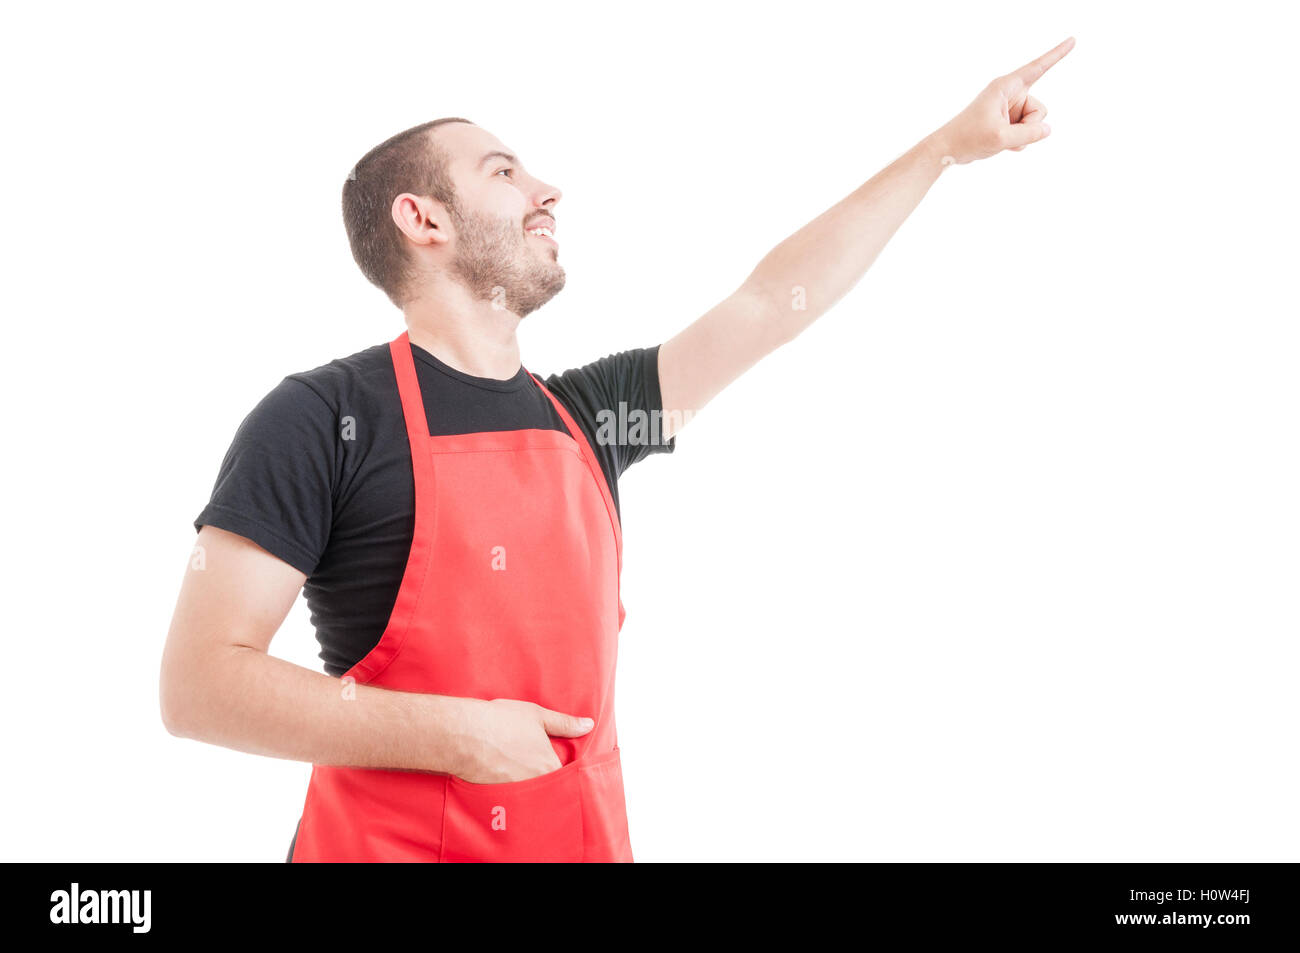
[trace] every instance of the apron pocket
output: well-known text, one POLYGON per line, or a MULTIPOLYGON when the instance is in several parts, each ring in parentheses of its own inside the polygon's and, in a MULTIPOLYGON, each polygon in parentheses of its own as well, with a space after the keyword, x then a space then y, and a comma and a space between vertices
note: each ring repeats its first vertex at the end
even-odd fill
POLYGON ((584 848, 583 860, 589 862, 632 862, 632 857, 626 812, 620 752, 617 746, 610 752, 580 763, 579 775, 582 798, 582 813, 584 848))
POLYGON ((443 862, 577 862, 582 859, 583 819, 578 773, 579 762, 574 761, 546 774, 516 782, 477 784, 451 775, 447 779, 441 857, 443 862))

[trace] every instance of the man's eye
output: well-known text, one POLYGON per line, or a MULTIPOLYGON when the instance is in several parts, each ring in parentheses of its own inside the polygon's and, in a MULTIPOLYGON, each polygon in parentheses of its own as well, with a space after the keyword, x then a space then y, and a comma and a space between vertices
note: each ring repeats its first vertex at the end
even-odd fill
POLYGON ((497 175, 504 173, 509 177, 512 175, 513 170, 509 168, 505 168, 497 171, 497 175))

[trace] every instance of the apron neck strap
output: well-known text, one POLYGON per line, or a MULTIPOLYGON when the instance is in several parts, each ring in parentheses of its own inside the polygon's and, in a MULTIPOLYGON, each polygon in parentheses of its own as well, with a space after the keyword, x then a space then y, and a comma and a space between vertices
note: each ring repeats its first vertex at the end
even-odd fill
POLYGON ((423 398, 420 390, 408 333, 404 332, 389 344, 409 439, 413 447, 427 443, 430 433, 426 417, 423 398))

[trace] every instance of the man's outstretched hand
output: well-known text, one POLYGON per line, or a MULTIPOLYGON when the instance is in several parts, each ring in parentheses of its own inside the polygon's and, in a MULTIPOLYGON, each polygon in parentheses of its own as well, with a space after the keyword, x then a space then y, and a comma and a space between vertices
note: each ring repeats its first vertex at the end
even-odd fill
POLYGON ((1071 36, 1048 52, 1017 70, 993 80, 966 108, 932 136, 946 157, 950 155, 953 163, 962 164, 992 156, 1004 150, 1021 151, 1024 147, 1049 135, 1050 129, 1044 120, 1048 111, 1043 103, 1029 94, 1031 85, 1073 48, 1075 41, 1071 36))

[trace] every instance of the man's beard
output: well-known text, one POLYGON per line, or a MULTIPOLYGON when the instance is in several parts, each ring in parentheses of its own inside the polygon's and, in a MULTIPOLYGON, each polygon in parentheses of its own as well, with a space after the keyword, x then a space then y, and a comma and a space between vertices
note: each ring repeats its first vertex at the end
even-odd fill
POLYGON ((455 220, 458 252, 452 267, 454 272, 475 297, 493 301, 495 305, 523 317, 544 305, 565 286, 565 271, 556 261, 538 261, 526 244, 527 237, 521 225, 504 220, 462 214, 457 210, 452 212, 455 220))

